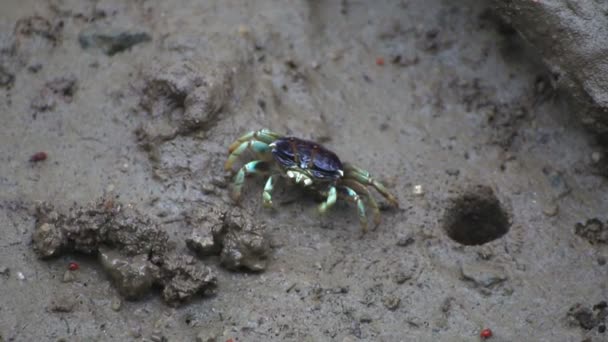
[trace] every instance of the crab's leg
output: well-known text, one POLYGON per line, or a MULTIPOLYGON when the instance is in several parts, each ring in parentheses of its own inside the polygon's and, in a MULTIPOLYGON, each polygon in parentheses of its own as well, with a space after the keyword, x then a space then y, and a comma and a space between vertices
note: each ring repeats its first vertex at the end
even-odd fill
POLYGON ((347 179, 342 181, 343 184, 348 186, 357 192, 361 196, 365 197, 373 212, 374 216, 374 228, 378 226, 380 223, 381 218, 379 206, 371 193, 364 185, 360 183, 355 180, 347 179))
POLYGON ((236 149, 243 143, 250 140, 255 140, 263 142, 269 144, 283 136, 279 134, 271 131, 267 129, 261 129, 256 131, 252 131, 240 137, 230 145, 229 149, 229 153, 231 153, 236 149))
POLYGON ((367 185, 371 185, 386 198, 390 203, 396 207, 400 206, 399 205, 397 198, 389 192, 384 185, 372 178, 370 174, 366 171, 350 164, 344 164, 344 171, 345 172, 344 179, 353 179, 362 184, 367 185))
POLYGON ((271 175, 268 179, 265 185, 263 193, 263 205, 266 207, 272 207, 272 197, 271 193, 272 193, 277 176, 275 175, 271 175))
POLYGON ((320 213, 324 213, 331 207, 336 203, 337 197, 337 193, 336 188, 335 186, 331 186, 328 192, 327 198, 326 201, 320 204, 318 209, 320 213))
POLYGON ((359 195, 352 188, 345 186, 339 186, 338 188, 346 198, 356 203, 358 211, 359 219, 361 224, 362 232, 365 233, 367 232, 368 220, 366 215, 366 211, 365 206, 359 195))
POLYGON ((251 174, 263 174, 267 172, 269 168, 269 164, 264 161, 255 160, 257 161, 252 161, 246 164, 241 168, 239 170, 234 179, 233 183, 232 196, 233 200, 238 201, 241 195, 241 191, 246 175, 251 174))
POLYGON ((255 140, 244 141, 233 150, 231 152, 228 158, 225 163, 225 170, 231 170, 234 163, 238 158, 245 150, 249 149, 255 152, 258 157, 264 157, 271 149, 267 143, 255 140))

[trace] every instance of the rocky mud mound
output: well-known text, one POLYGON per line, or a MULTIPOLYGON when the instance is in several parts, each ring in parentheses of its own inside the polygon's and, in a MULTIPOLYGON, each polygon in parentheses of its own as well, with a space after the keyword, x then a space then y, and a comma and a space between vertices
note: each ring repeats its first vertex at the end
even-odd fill
POLYGON ((241 209, 237 208, 228 211, 220 211, 216 209, 204 215, 200 215, 200 211, 191 216, 190 224, 194 227, 191 237, 186 240, 187 247, 202 257, 214 255, 219 255, 221 264, 228 269, 235 270, 243 269, 258 272, 266 269, 270 252, 270 243, 265 234, 265 226, 256 223, 252 217, 241 209))
POLYGON ((120 293, 128 299, 139 299, 148 293, 154 285, 162 288, 162 297, 167 304, 175 305, 189 301, 195 294, 212 294, 216 286, 216 277, 212 271, 191 257, 176 255, 166 232, 162 230, 158 223, 144 216, 131 206, 116 202, 112 199, 103 199, 88 207, 74 207, 66 214, 59 213, 48 203, 43 203, 36 208, 36 228, 32 238, 34 249, 39 257, 44 258, 56 257, 62 254, 77 252, 97 256, 102 266, 120 293))

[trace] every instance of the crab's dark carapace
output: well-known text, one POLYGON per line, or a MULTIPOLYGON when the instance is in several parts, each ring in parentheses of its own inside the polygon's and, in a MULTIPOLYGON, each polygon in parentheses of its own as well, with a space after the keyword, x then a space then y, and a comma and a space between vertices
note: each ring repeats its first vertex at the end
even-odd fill
POLYGON ((337 180, 343 175, 343 167, 342 163, 336 154, 315 142, 292 137, 286 137, 276 140, 273 144, 272 154, 275 160, 283 167, 288 168, 296 166, 304 170, 308 170, 315 178, 327 180, 337 180))

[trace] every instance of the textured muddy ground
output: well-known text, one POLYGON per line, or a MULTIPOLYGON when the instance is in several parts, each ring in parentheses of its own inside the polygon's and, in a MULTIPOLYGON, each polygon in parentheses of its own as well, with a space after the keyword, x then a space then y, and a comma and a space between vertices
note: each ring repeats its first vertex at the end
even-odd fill
POLYGON ((492 328, 494 341, 605 341, 607 259, 606 182, 596 171, 604 157, 551 84, 550 74, 511 28, 499 22, 482 0, 379 1, 372 5, 351 1, 134 1, 27 0, 3 2, 0 6, 0 225, 0 341, 147 340, 323 341, 476 340, 482 328, 492 328), (390 186, 401 202, 400 210, 383 205, 381 226, 361 238, 356 211, 350 204, 339 204, 323 218, 317 214, 315 199, 283 183, 276 187, 273 211, 261 206, 262 178, 248 179, 240 209, 235 209, 228 195, 229 174, 223 170, 227 147, 239 134, 262 127, 320 141, 347 160, 367 169, 390 186), (71 261, 80 265, 70 272, 71 261))

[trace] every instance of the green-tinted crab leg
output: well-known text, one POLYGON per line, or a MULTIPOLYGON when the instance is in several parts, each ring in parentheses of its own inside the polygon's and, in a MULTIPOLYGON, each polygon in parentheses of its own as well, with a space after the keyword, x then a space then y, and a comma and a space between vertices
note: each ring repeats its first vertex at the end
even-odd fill
POLYGON ((332 206, 336 203, 337 197, 337 192, 335 187, 331 186, 329 190, 328 195, 326 201, 320 204, 319 207, 319 211, 320 213, 324 213, 332 206))
POLYGON ((371 185, 387 199, 396 207, 400 206, 399 205, 397 198, 389 192, 384 185, 372 178, 370 174, 366 171, 350 164, 344 164, 344 179, 353 179, 362 184, 367 185, 371 185))
POLYGON ((342 180, 342 183, 350 187, 354 190, 361 196, 365 197, 373 212, 374 216, 374 228, 378 226, 380 223, 381 218, 379 206, 371 193, 364 185, 354 180, 350 179, 342 180))
POLYGON ((251 140, 257 140, 269 144, 283 136, 279 134, 271 131, 267 129, 261 129, 256 131, 252 131, 242 136, 230 145, 229 149, 229 153, 232 153, 236 149, 244 142, 251 140))
POLYGON ((249 140, 241 143, 238 147, 231 152, 225 164, 225 170, 229 170, 232 169, 233 164, 238 158, 245 150, 250 149, 256 153, 260 157, 262 157, 270 151, 271 149, 268 144, 260 141, 253 140, 249 140))
POLYGON ((367 231, 368 222, 366 214, 365 206, 359 195, 355 191, 349 187, 345 186, 339 186, 339 190, 344 191, 344 195, 350 200, 357 204, 357 208, 363 234, 367 231))
POLYGON ((235 177, 233 182, 232 197, 235 201, 239 200, 241 195, 241 191, 246 175, 251 174, 259 174, 267 172, 269 167, 267 162, 256 160, 257 161, 252 161, 244 165, 238 172, 235 177))
POLYGON ((263 205, 266 207, 272 207, 272 199, 271 194, 273 190, 275 181, 276 179, 276 175, 271 175, 268 179, 265 185, 263 193, 263 205))

